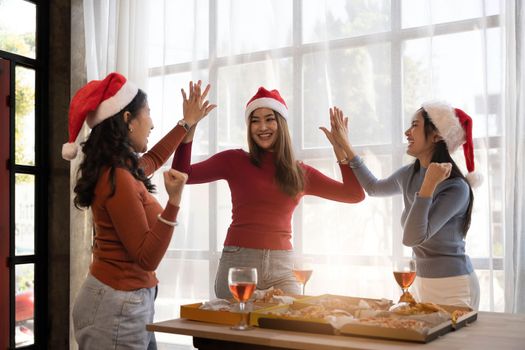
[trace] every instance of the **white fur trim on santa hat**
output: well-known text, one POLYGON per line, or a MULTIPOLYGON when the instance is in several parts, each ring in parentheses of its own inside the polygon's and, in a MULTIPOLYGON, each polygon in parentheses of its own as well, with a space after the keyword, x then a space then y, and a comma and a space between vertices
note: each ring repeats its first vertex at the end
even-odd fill
POLYGON ((130 81, 126 81, 122 87, 118 91, 115 95, 103 101, 97 108, 94 112, 90 112, 87 117, 86 120, 87 125, 91 128, 95 127, 97 125, 106 119, 113 116, 119 112, 131 102, 138 92, 138 87, 130 81))
POLYGON ((457 117, 456 117, 454 109, 447 103, 443 101, 430 101, 422 104, 423 109, 426 111, 432 122, 438 130, 440 135, 444 140, 451 154, 457 150, 465 141, 465 133, 457 117))
POLYGON ((468 182, 472 188, 476 188, 480 186, 483 182, 483 175, 479 172, 475 171, 469 173, 465 176, 468 182))
POLYGON ((77 155, 78 151, 78 146, 74 143, 64 143, 62 147, 62 155, 63 159, 70 161, 74 159, 77 155))
POLYGON ((273 98, 269 98, 265 97, 266 98, 259 98, 253 101, 247 105, 245 113, 245 117, 247 121, 253 111, 259 108, 268 108, 273 110, 277 112, 286 119, 288 118, 288 110, 286 106, 277 100, 273 98))

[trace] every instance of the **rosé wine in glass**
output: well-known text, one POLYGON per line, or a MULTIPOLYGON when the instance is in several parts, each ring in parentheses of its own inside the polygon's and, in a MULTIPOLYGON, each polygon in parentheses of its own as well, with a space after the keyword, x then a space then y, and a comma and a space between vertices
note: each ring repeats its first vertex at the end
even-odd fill
POLYGON ((312 259, 308 257, 298 257, 294 259, 292 271, 296 279, 302 287, 302 295, 305 295, 305 286, 311 277, 313 270, 313 266, 312 259))
POLYGON ((405 302, 412 303, 416 303, 413 297, 408 290, 413 283, 416 277, 416 264, 415 260, 411 259, 399 259, 394 262, 394 266, 393 271, 394 277, 397 283, 401 288, 403 293, 400 298, 398 303, 405 302))
POLYGON ((250 267, 230 267, 228 275, 228 284, 233 296, 239 303, 239 308, 241 316, 240 322, 231 328, 235 330, 247 330, 252 328, 247 323, 247 314, 245 311, 245 304, 252 295, 255 290, 257 283, 257 269, 250 267))

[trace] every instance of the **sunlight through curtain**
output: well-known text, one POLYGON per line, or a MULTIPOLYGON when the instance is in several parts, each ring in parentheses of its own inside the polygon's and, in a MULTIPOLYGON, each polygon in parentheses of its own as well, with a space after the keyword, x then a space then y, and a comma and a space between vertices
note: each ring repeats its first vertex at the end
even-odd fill
MULTIPOLYGON (((433 98, 445 99, 473 116, 476 167, 485 177, 485 183, 474 191, 475 201, 471 228, 467 236, 467 252, 473 261, 481 286, 480 310, 524 312, 524 304, 518 305, 518 295, 522 295, 524 286, 523 237, 523 164, 524 158, 523 83, 523 8, 511 1, 465 0, 270 0, 102 1, 85 0, 86 40, 89 79, 99 78, 112 70, 118 70, 146 89, 155 126, 149 144, 154 143, 182 117, 181 87, 187 88, 188 81, 200 79, 213 85, 210 100, 219 105, 198 127, 193 147, 193 162, 205 159, 219 151, 232 148, 247 148, 244 106, 259 86, 279 89, 291 110, 289 124, 297 157, 330 177, 341 178, 329 143, 317 127, 328 125, 328 108, 333 105, 341 107, 350 118, 350 139, 376 176, 384 177, 413 160, 405 154, 406 144, 403 132, 423 101, 433 98), (515 34, 516 48, 509 46, 511 32, 515 34)), ((293 220, 293 241, 296 252, 314 258, 315 269, 307 288, 307 294, 331 293, 365 297, 398 299, 400 293, 392 275, 392 259, 410 255, 410 249, 401 245, 401 197, 365 199, 362 203, 352 205, 337 203, 314 197, 305 197, 295 212, 293 220)), ((225 182, 186 186, 179 216, 179 223, 168 251, 157 272, 160 282, 156 310, 156 321, 178 317, 180 305, 214 298, 213 289, 216 268, 231 215, 230 192, 225 182)), ((158 334, 159 343, 191 345, 189 337, 158 334)), ((159 201, 166 201, 161 176, 155 175, 159 201)), ((454 156, 463 167, 462 154, 454 156)))

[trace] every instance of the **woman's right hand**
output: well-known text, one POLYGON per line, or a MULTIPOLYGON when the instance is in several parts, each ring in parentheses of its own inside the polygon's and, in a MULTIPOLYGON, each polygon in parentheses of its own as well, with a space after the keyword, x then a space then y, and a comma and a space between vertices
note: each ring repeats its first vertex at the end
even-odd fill
POLYGON ((183 189, 188 177, 187 174, 178 171, 174 169, 170 169, 163 173, 165 187, 168 194, 169 198, 168 202, 175 206, 179 206, 180 204, 183 189))
POLYGON ((215 104, 210 104, 206 97, 208 94, 211 86, 208 84, 203 92, 201 92, 201 85, 202 83, 200 79, 195 85, 192 80, 189 83, 189 95, 188 97, 184 89, 181 89, 183 100, 183 112, 184 120, 192 127, 205 117, 208 113, 212 111, 216 106, 215 104))
POLYGON ((333 146, 337 156, 340 158, 338 153, 342 152, 347 159, 350 160, 354 158, 355 154, 350 144, 348 137, 348 118, 344 116, 342 110, 334 106, 333 108, 330 108, 330 121, 331 129, 329 130, 324 127, 319 127, 325 134, 329 141, 333 146))

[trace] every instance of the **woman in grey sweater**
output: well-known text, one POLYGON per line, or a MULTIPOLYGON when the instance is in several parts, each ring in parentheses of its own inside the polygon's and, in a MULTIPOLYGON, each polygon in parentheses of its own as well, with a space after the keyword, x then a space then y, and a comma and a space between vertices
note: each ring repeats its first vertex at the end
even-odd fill
POLYGON ((417 278, 414 284, 416 299, 423 302, 432 302, 442 304, 468 306, 477 310, 479 305, 479 283, 469 257, 465 253, 465 237, 470 226, 473 200, 473 193, 471 187, 480 183, 481 177, 474 172, 474 160, 472 138, 472 120, 466 113, 440 101, 425 102, 415 114, 410 127, 404 132, 408 142, 407 153, 416 158, 414 163, 400 168, 387 178, 379 180, 368 169, 361 158, 354 151, 348 139, 348 119, 343 116, 343 112, 336 107, 330 110, 331 130, 321 128, 334 147, 340 163, 348 163, 366 192, 371 196, 389 196, 402 193, 404 200, 404 208, 401 219, 403 230, 403 244, 412 248, 416 261, 417 278), (462 145, 469 174, 465 177, 450 155, 462 145))

